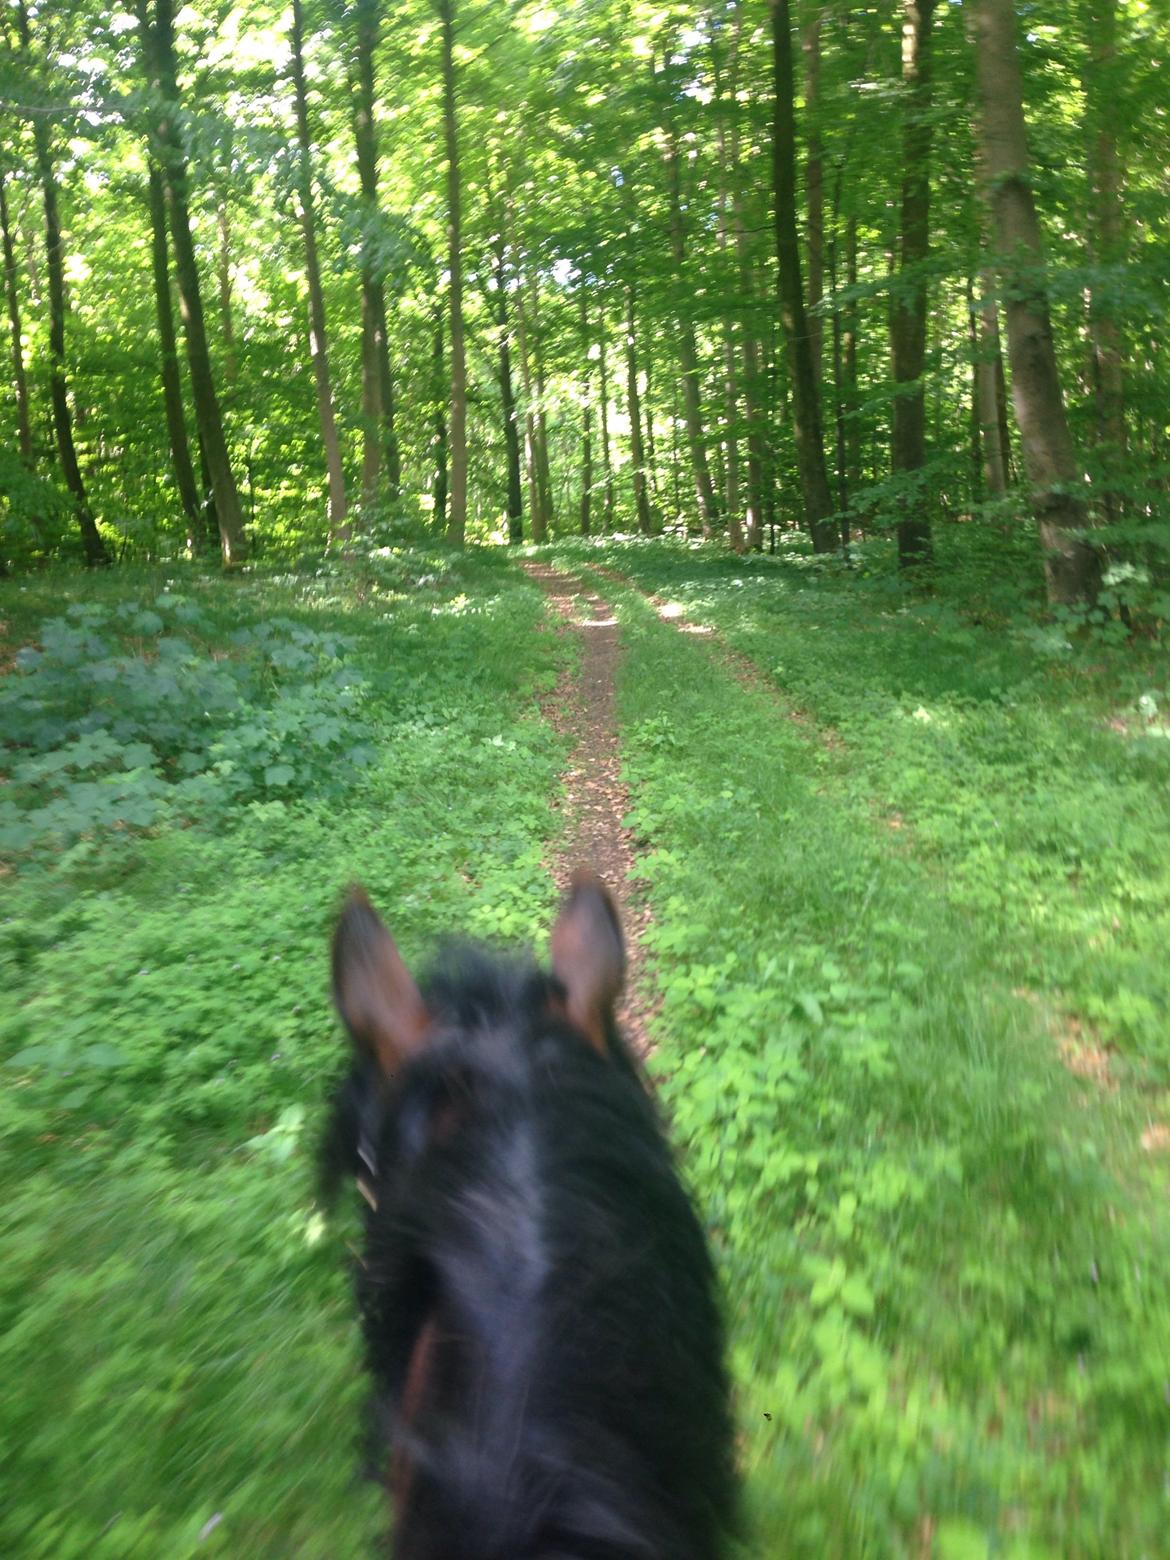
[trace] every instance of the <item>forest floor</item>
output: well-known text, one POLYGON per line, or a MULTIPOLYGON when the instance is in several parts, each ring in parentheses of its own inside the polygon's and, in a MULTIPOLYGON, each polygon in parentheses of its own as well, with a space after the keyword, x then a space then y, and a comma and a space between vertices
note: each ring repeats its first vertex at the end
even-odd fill
POLYGON ((351 1214, 327 1224, 314 1200, 314 1139, 344 1048, 328 1013, 325 948, 341 885, 361 877, 413 963, 447 930, 542 947, 564 872, 588 856, 617 887, 639 959, 627 1021, 648 1060, 719 1259, 729 1310, 752 1557, 1157 1557, 1170 1521, 1170 814, 1170 677, 1159 645, 1103 643, 1039 622, 975 559, 955 593, 914 598, 879 567, 845 574, 801 554, 747 560, 664 544, 568 544, 529 557, 527 575, 501 552, 381 550, 355 564, 226 580, 163 567, 7 585, 0 609, 0 723, 11 746, 0 806, 6 908, 0 928, 0 1228, 0 1438, 10 1469, 0 1548, 20 1557, 353 1556, 372 1552, 385 1518, 380 1492, 356 1482, 362 1382, 347 1273, 351 1214))

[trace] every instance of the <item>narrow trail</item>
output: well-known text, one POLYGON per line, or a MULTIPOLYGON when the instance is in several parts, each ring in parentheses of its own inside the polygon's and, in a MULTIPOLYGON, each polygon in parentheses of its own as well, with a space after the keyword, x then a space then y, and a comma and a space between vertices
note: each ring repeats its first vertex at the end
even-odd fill
POLYGON ((631 901, 629 875, 635 860, 630 832, 620 822, 628 810, 629 796, 620 776, 620 756, 614 692, 615 676, 622 654, 619 626, 610 605, 575 576, 545 563, 525 562, 522 569, 545 593, 561 621, 559 632, 577 637, 580 664, 564 673, 545 704, 545 715, 556 730, 571 739, 571 750, 564 774, 566 826, 556 860, 549 865, 555 881, 564 890, 575 867, 587 864, 603 878, 618 901, 627 940, 628 977, 617 1019, 636 1054, 645 1057, 651 1048, 646 1025, 653 1009, 643 988, 641 938, 649 919, 647 909, 631 901))

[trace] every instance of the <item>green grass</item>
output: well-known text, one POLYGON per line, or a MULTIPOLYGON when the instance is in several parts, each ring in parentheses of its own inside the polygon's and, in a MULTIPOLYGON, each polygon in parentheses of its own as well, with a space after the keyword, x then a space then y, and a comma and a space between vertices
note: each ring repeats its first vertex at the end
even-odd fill
MULTIPOLYGON (((72 838, 71 787, 103 783, 103 777, 55 775, 61 834, 20 855, 5 887, 0 994, 3 1267, 0 1271, 0 1450, 6 1469, 0 1551, 21 1557, 338 1556, 371 1553, 386 1523, 384 1498, 358 1480, 362 1385, 343 1228, 326 1230, 313 1208, 312 1161, 325 1095, 344 1054, 327 999, 327 933, 344 883, 362 877, 410 957, 451 929, 522 941, 544 926, 553 895, 542 866, 561 747, 538 717, 533 697, 554 678, 555 638, 537 632, 539 595, 492 554, 459 561, 418 555, 377 559, 359 572, 236 581, 179 579, 203 613, 196 644, 212 660, 240 633, 281 617, 345 642, 336 659, 363 684, 359 717, 376 759, 351 769, 343 752, 239 795, 219 776, 206 794, 171 803, 148 831, 112 823, 97 836, 72 838)), ((37 623, 79 599, 112 612, 128 600, 148 608, 167 584, 164 575, 117 572, 103 578, 55 576, 9 596, 9 645, 40 637, 37 623)), ((257 727, 304 685, 297 665, 254 708, 257 727)), ((153 640, 133 623, 116 648, 153 662, 153 640)), ((162 785, 181 784, 162 752, 153 770, 162 785)), ((298 766, 306 738, 294 729, 284 748, 298 766)), ((114 691, 84 694, 93 709, 118 703, 114 691)), ((65 723, 68 689, 58 689, 55 718, 65 723)))
MULTIPOLYGON (((1170 1117, 1168 679, 1163 649, 1075 639, 1022 613, 1011 579, 964 552, 957 584, 921 600, 866 563, 847 577, 800 554, 742 561, 679 546, 571 545, 553 556, 618 568, 713 627, 760 670, 757 684, 732 675, 707 640, 662 624, 637 592, 600 578, 625 627, 619 715, 660 1006, 655 1068, 720 1260, 730 1310, 753 1557, 1155 1558, 1170 1524, 1170 1224, 1167 1159, 1141 1150, 1141 1131, 1170 1117), (1062 1039, 1109 1054, 1113 1090, 1073 1078, 1057 1057, 1062 1039)), ((361 1556, 386 1527, 381 1495, 358 1481, 361 1396, 345 1225, 325 1226, 313 1205, 312 1148, 343 1047, 327 1005, 325 945, 341 885, 361 876, 412 960, 449 928, 521 942, 543 933, 553 894, 544 870, 563 749, 536 709, 567 649, 543 624, 540 596, 501 553, 382 552, 357 565, 222 580, 173 569, 5 582, 3 651, 39 642, 46 658, 0 680, 0 724, 18 737, 0 803, 8 859, 0 931, 0 1229, 0 1454, 6 1467, 0 1550, 25 1557, 361 1556)))
POLYGON ((734 1315, 735 1353, 756 1553, 802 1556, 1151 1556, 1162 1553, 1170 1503, 1170 1232, 1165 1168, 1138 1146, 1149 1117, 1166 1118, 1170 832, 1168 743, 1140 729, 1138 690, 1165 696, 1165 661, 1091 646, 1042 659, 1022 620, 979 626, 945 599, 916 604, 887 579, 847 580, 805 565, 636 546, 564 549, 566 560, 615 566, 720 631, 761 670, 761 687, 737 683, 703 640, 660 623, 641 598, 601 576, 597 586, 619 603, 628 646, 620 700, 642 870, 653 909, 666 1094, 697 1190, 718 1232, 734 1315), (1115 1094, 1073 1080, 1057 1059, 1057 1039, 1070 1031, 1114 1048, 1115 1094))

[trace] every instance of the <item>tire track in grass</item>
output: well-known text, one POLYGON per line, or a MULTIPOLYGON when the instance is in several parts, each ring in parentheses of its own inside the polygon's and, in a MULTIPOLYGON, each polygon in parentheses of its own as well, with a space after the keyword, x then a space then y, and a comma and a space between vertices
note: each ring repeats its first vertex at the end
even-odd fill
MULTIPOLYGON (((847 742, 835 728, 818 722, 812 713, 791 701, 755 660, 729 644, 717 627, 689 616, 684 606, 648 589, 612 566, 588 563, 584 570, 640 597, 663 623, 687 634, 704 638, 713 657, 745 688, 765 695, 824 748, 835 753, 847 750, 847 742)), ((1063 1008, 1057 1000, 1027 988, 1015 987, 1011 994, 1034 1009, 1053 1044, 1056 1058, 1088 1091, 1084 1101, 1118 1093, 1119 1084, 1113 1070, 1114 1051, 1100 1042, 1089 1019, 1063 1008)), ((1147 1155, 1170 1154, 1170 1123, 1148 1113, 1139 1141, 1147 1155)), ((878 810, 877 819, 898 838, 898 853, 918 855, 916 837, 899 812, 878 810)), ((937 880, 939 876, 938 866, 918 856, 921 868, 937 880)))
POLYGON ((635 1052, 644 1059, 651 1050, 647 1026, 655 1005, 644 986, 641 939, 650 918, 645 904, 633 901, 629 880, 635 861, 632 834, 621 822, 629 810, 629 794, 621 778, 621 762, 615 706, 615 676, 622 657, 620 629, 611 605, 576 576, 542 562, 525 562, 520 567, 544 592, 560 621, 559 633, 575 637, 579 654, 576 666, 566 670, 544 705, 544 716, 572 745, 563 776, 565 827, 550 871, 559 889, 565 890, 575 867, 588 865, 604 879, 619 904, 627 944, 628 976, 618 1013, 619 1024, 635 1052))

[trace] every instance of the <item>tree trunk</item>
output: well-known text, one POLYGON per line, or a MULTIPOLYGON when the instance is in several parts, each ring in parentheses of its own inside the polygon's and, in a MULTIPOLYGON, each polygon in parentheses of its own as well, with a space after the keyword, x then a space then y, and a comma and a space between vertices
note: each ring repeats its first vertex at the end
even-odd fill
MULTIPOLYGON (((1126 252, 1123 217, 1122 173, 1116 131, 1118 120, 1117 37, 1117 0, 1095 0, 1090 9, 1092 65, 1087 82, 1089 102, 1090 162, 1093 207, 1092 230, 1093 259, 1098 270, 1121 266, 1126 252)), ((1110 487, 1108 476, 1124 463, 1127 447, 1123 383, 1124 346, 1120 324, 1108 294, 1108 282, 1097 278, 1090 287, 1089 308, 1095 408, 1099 440, 1108 473, 1102 502, 1109 521, 1120 519, 1124 506, 1120 495, 1110 487)))
POLYGON ((225 383, 232 385, 237 377, 237 364, 231 290, 231 236, 230 221, 225 197, 217 204, 217 223, 218 247, 216 267, 221 330, 224 347, 223 371, 225 383))
POLYGON ((1041 539, 1049 600, 1056 605, 1094 598, 1100 583, 1100 559, 1091 544, 1076 534, 1087 523, 1083 487, 1063 401, 1050 322, 1040 227, 1032 195, 1013 0, 972 0, 971 11, 981 112, 981 130, 1006 316, 1014 409, 1041 539))
POLYGON ((588 367, 589 328, 588 307, 585 279, 582 274, 579 285, 582 366, 580 379, 582 412, 582 491, 580 511, 580 534, 587 537, 591 530, 591 511, 593 480, 592 421, 588 367))
POLYGON ((6 300, 10 331, 14 394, 16 406, 19 451, 23 462, 29 470, 33 469, 34 461, 27 381, 23 355, 22 328, 19 301, 18 274, 8 208, 4 170, 0 169, 0 233, 2 237, 6 300))
MULTIPOLYGON (((858 356, 858 318, 856 301, 851 301, 843 326, 843 399, 846 415, 846 453, 845 462, 847 491, 852 494, 860 484, 861 476, 861 433, 859 417, 857 360, 858 356)), ((857 217, 851 216, 846 227, 846 286, 855 290, 858 280, 857 217)))
POLYGON ((1007 491, 1008 475, 1005 418, 1004 380, 994 276, 988 266, 979 272, 979 296, 975 304, 978 335, 974 367, 976 414, 979 432, 982 480, 985 494, 990 498, 1001 498, 1007 491))
MULTIPOLYGON (((729 546, 737 554, 744 550, 743 526, 740 513, 741 489, 738 362, 735 321, 730 313, 725 313, 723 323, 724 467, 724 501, 728 519, 729 546)), ((736 111, 737 65, 740 13, 737 7, 730 75, 730 94, 732 129, 728 136, 721 117, 718 134, 720 180, 717 198, 718 242, 721 256, 726 266, 732 250, 731 216, 734 186, 737 176, 738 133, 734 117, 736 111)), ((722 86, 716 57, 715 68, 717 98, 723 100, 722 86)))
POLYGON ((824 186, 823 145, 819 124, 821 88, 821 7, 818 3, 812 17, 803 30, 801 43, 804 60, 804 107, 806 123, 806 172, 805 185, 808 244, 808 327, 814 372, 819 386, 823 377, 823 321, 819 307, 823 300, 824 284, 824 186))
POLYGON ((383 468, 391 498, 397 498, 400 485, 400 458, 395 430, 393 385, 389 362, 384 290, 376 242, 379 155, 375 111, 376 94, 375 57, 380 28, 380 0, 356 0, 353 8, 355 53, 351 92, 355 144, 364 223, 360 264, 362 332, 362 410, 363 430, 362 495, 364 505, 376 501, 383 468))
MULTIPOLYGON (((528 345, 528 336, 523 287, 522 282, 516 289, 516 310, 517 334, 525 396, 525 462, 532 540, 539 545, 546 537, 546 516, 538 473, 537 449, 538 437, 532 369, 528 345)), ((515 244, 510 208, 508 214, 514 265, 514 274, 518 279, 520 274, 519 259, 515 244)))
POLYGON ((636 352, 635 317, 635 298, 633 284, 627 287, 626 354, 628 407, 630 427, 632 477, 636 516, 640 532, 647 535, 653 533, 653 523, 647 487, 636 352))
POLYGON ((179 128, 181 113, 174 49, 173 0, 154 0, 154 26, 149 25, 145 0, 139 13, 143 24, 144 55, 149 79, 156 96, 155 142, 163 176, 186 341, 194 407, 212 486, 224 564, 231 565, 247 559, 248 547, 237 486, 230 461, 210 360, 197 261, 190 226, 188 207, 188 171, 179 128))
POLYGON ((171 293, 163 176, 154 158, 150 157, 148 163, 148 195, 152 245, 152 272, 160 350, 160 371, 165 415, 174 473, 181 504, 190 526, 188 545, 192 551, 201 550, 211 543, 206 514, 199 493, 192 462, 182 394, 182 387, 171 293))
POLYGON ((833 506, 825 464, 819 390, 805 308, 797 231, 794 90, 790 10, 788 0, 770 0, 772 20, 775 114, 772 140, 780 311, 790 368, 793 408, 793 429, 806 523, 816 552, 831 552, 838 542, 832 519, 833 506))
POLYGON ((600 293, 599 316, 599 363, 600 397, 599 416, 604 476, 604 524, 607 533, 613 531, 615 512, 615 489, 609 431, 609 390, 605 330, 604 293, 600 293))
MULTIPOLYGON (((18 274, 8 208, 4 171, 0 167, 0 239, 2 239, 6 302, 10 328, 14 394, 17 418, 18 447, 22 463, 30 473, 36 472, 33 447, 27 381, 23 355, 22 329, 19 299, 18 274)), ((38 541, 42 540, 40 517, 30 511, 26 517, 38 541)), ((3 560, 0 558, 0 572, 4 572, 3 560)))
POLYGON ((376 285, 374 302, 376 311, 375 355, 379 381, 380 423, 382 447, 382 461, 389 493, 392 498, 399 498, 401 491, 401 456, 397 433, 396 395, 390 363, 388 322, 384 282, 379 278, 376 285))
MULTIPOLYGON (((684 311, 679 318, 678 352, 682 374, 685 422, 693 472, 697 512, 704 537, 712 536, 718 517, 718 507, 709 467, 705 436, 702 424, 701 393, 695 330, 688 311, 684 311)), ((682 284, 686 269, 685 244, 681 200, 681 181, 679 148, 673 124, 669 131, 666 154, 668 179, 670 233, 676 279, 682 284)))
MULTIPOLYGON (((92 513, 76 453, 66 371, 65 338, 66 305, 63 254, 49 123, 43 113, 32 115, 34 150, 43 199, 45 252, 50 314, 50 396, 55 437, 64 479, 71 495, 87 567, 106 565, 111 561, 92 513)), ((31 36, 25 0, 18 0, 17 21, 21 45, 26 54, 31 54, 31 36)))
POLYGON ((433 494, 433 517, 436 533, 443 534, 446 528, 448 481, 447 385, 445 373, 443 324, 444 312, 441 307, 436 310, 432 362, 433 366, 435 411, 434 434, 435 468, 433 494))
POLYGON ((332 393, 325 308, 317 246, 315 209, 311 164, 311 144, 303 54, 304 25, 302 0, 292 0, 292 62, 298 142, 298 194, 309 300, 310 349, 328 485, 328 525, 331 540, 349 540, 344 473, 332 393))
POLYGON ((535 439, 535 455, 536 473, 546 527, 551 529, 554 519, 554 508, 548 447, 546 403, 546 387, 539 329, 539 294, 535 271, 529 270, 527 274, 527 289, 529 304, 530 347, 536 392, 535 439))
MULTIPOLYGON (((745 542, 748 548, 759 550, 762 546, 765 501, 766 433, 762 402, 764 389, 759 342, 749 320, 745 320, 742 333, 743 385, 744 410, 747 427, 747 496, 745 542)), ((751 260, 743 208, 742 175, 740 167, 738 130, 734 128, 732 138, 732 209, 739 288, 745 306, 756 294, 756 279, 751 260)), ((737 28, 741 11, 737 6, 737 28)))
POLYGON ((451 458, 450 509, 447 532, 448 543, 462 547, 465 538, 468 468, 466 428, 467 414, 467 382, 463 311, 463 272, 461 220, 461 180, 458 150, 455 80, 453 0, 438 0, 442 31, 443 118, 447 173, 449 295, 451 328, 451 363, 450 442, 451 458))
POLYGON ((507 473, 507 514, 509 543, 516 544, 523 542, 523 507, 518 416, 511 361, 511 345, 507 305, 507 277, 505 240, 502 220, 497 226, 494 247, 496 288, 494 298, 498 336, 499 374, 504 425, 507 473))
POLYGON ((926 454, 925 402, 923 380, 927 332, 927 285, 924 269, 929 253, 929 213, 931 130, 931 40, 935 0, 903 0, 903 77, 902 175, 899 274, 891 311, 892 366, 895 385, 892 440, 892 470, 908 479, 900 500, 902 512, 897 528, 899 566, 904 569, 930 565, 933 555, 932 535, 923 482, 926 454))

